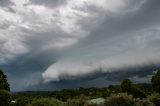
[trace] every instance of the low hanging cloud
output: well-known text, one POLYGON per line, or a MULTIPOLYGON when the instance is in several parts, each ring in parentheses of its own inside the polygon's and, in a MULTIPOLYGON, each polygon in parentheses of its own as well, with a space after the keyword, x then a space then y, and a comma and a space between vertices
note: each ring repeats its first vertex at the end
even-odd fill
MULTIPOLYGON (((155 38, 150 39, 150 37, 153 33, 149 33, 152 34, 148 36, 146 36, 149 32, 146 31, 145 33, 147 33, 141 41, 140 38, 141 40, 142 35, 139 39, 139 34, 136 38, 134 35, 134 39, 131 39, 134 41, 126 40, 121 42, 123 42, 127 44, 124 44, 124 47, 119 46, 121 45, 116 45, 118 49, 119 47, 122 49, 120 50, 116 49, 117 54, 116 52, 113 56, 104 56, 101 58, 95 59, 96 57, 104 55, 103 53, 102 55, 98 54, 93 55, 88 52, 88 51, 83 54, 76 53, 76 54, 75 58, 71 57, 68 59, 64 60, 60 60, 52 65, 43 73, 43 77, 45 81, 45 82, 52 81, 57 81, 67 78, 64 76, 72 76, 71 79, 76 76, 78 77, 82 76, 99 71, 103 72, 103 73, 116 71, 119 70, 125 69, 127 68, 142 67, 150 65, 158 65, 160 62, 160 56, 159 51, 160 53, 159 47, 153 47, 159 42, 160 38, 159 33, 158 31, 157 37, 155 34, 155 38), (136 47, 139 45, 140 42, 142 44, 138 47, 136 47), (127 43, 132 45, 130 45, 131 47, 128 46, 127 43), (79 59, 77 58, 82 57, 79 59), (126 50, 127 48, 127 52, 126 50)), ((106 54, 114 51, 107 51, 107 47, 106 47, 102 49, 106 54)), ((93 49, 95 50, 91 52, 95 52, 99 49, 93 49)), ((111 44, 108 46, 115 47, 110 45, 113 45, 111 44)))
POLYGON ((26 83, 33 85, 32 83, 35 78, 33 75, 37 75, 36 82, 44 80, 44 82, 65 80, 74 78, 96 72, 100 70, 105 73, 115 71, 113 70, 122 69, 128 67, 135 67, 153 64, 159 64, 160 58, 160 49, 159 45, 160 39, 160 25, 159 20, 160 16, 159 1, 157 0, 152 1, 148 0, 100 0, 59 0, 0 0, 0 12, 1 16, 0 23, 0 65, 6 69, 12 86, 17 80, 24 87, 23 83, 28 77, 32 79, 26 83))

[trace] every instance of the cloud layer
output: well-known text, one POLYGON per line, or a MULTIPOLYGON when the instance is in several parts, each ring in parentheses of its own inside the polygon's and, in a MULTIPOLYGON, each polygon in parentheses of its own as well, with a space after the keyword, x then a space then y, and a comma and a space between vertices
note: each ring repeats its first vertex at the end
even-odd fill
POLYGON ((27 81, 28 86, 36 84, 42 81, 46 82, 51 81, 57 81, 71 79, 93 73, 101 69, 102 72, 111 72, 114 70, 131 67, 144 66, 152 64, 158 64, 160 60, 160 49, 159 45, 160 39, 160 25, 159 20, 160 16, 158 13, 160 12, 158 0, 151 1, 147 0, 100 0, 78 0, 37 0, 0 0, 0 13, 1 17, 0 22, 0 65, 6 69, 9 77, 14 89, 15 89, 14 84, 18 82, 25 88, 27 86, 23 83, 27 81), (26 80, 29 76, 31 80, 26 80))

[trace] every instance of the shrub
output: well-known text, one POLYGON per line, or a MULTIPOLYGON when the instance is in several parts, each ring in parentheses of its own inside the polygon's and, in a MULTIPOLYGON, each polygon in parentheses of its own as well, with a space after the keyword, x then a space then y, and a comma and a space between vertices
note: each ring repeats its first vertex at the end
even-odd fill
POLYGON ((62 102, 59 101, 53 98, 40 98, 42 99, 36 99, 35 101, 31 101, 33 102, 28 106, 62 106, 63 105, 62 102))
POLYGON ((132 96, 125 93, 120 93, 118 94, 114 94, 112 95, 108 98, 107 99, 105 105, 106 106, 136 106, 136 105, 132 96))
POLYGON ((160 106, 160 94, 156 93, 153 94, 148 97, 149 100, 157 106, 160 106))
POLYGON ((131 95, 132 93, 133 97, 138 98, 145 98, 146 96, 144 92, 139 89, 135 86, 132 86, 131 91, 131 95))
POLYGON ((31 102, 37 100, 35 98, 31 97, 20 96, 20 97, 16 99, 17 103, 16 102, 16 106, 25 106, 31 103, 31 102))
POLYGON ((5 90, 0 90, 0 106, 9 106, 11 101, 11 96, 10 92, 9 92, 5 90))
POLYGON ((87 103, 83 106, 105 106, 105 104, 91 104, 87 103))
POLYGON ((77 98, 73 99, 66 100, 68 101, 65 103, 65 106, 85 106, 87 102, 89 99, 89 98, 83 95, 77 98))
POLYGON ((71 99, 67 100, 67 102, 65 104, 65 106, 84 106, 84 105, 86 101, 85 100, 75 99, 71 99))
POLYGON ((136 106, 155 106, 153 103, 146 99, 140 100, 141 99, 136 99, 135 102, 136 102, 136 106))

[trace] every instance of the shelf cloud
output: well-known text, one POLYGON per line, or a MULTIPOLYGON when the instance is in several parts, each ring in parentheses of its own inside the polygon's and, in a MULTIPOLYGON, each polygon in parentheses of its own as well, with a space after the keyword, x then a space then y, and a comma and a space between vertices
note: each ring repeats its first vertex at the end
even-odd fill
MULTIPOLYGON (((116 70, 121 70, 128 68, 151 65, 159 65, 160 59, 160 21, 159 23, 160 13, 159 0, 140 0, 96 0, 44 0, 0 0, 0 66, 6 71, 13 90, 22 89, 40 83, 58 82, 62 80, 70 80, 79 77, 99 72, 100 69, 102 73, 113 72, 116 70), (20 88, 16 88, 15 84, 18 82, 22 87, 20 88), (26 79, 30 78, 30 80, 26 79)), ((139 78, 138 76, 132 76, 132 79, 139 78)), ((147 76, 141 80, 148 78, 147 76)))

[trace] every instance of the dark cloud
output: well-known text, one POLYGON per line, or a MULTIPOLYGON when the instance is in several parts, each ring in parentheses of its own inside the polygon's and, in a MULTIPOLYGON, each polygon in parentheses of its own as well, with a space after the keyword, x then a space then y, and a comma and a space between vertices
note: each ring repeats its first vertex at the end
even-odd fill
POLYGON ((21 90, 25 90, 26 88, 27 87, 33 84, 36 84, 43 80, 42 79, 41 73, 48 68, 48 66, 52 64, 57 61, 59 55, 55 53, 48 52, 44 51, 46 52, 37 53, 30 55, 24 55, 19 57, 15 60, 14 61, 10 61, 10 63, 1 65, 1 67, 5 72, 8 76, 9 81, 12 85, 11 87, 13 91, 21 90), (17 87, 16 83, 19 83, 19 86, 17 87), (52 58, 51 56, 52 54, 52 58))
MULTIPOLYGON (((132 32, 156 26, 160 24, 158 20, 159 20, 160 16, 160 6, 159 8, 160 1, 156 0, 152 1, 148 1, 142 5, 142 7, 136 11, 127 13, 123 15, 114 16, 116 15, 114 15, 109 17, 104 20, 103 20, 102 24, 98 25, 99 27, 92 31, 88 39, 85 39, 83 43, 82 41, 82 46, 84 43, 84 45, 88 44, 91 45, 91 43, 100 42, 104 41, 109 38, 111 38, 117 36, 122 36, 127 33, 132 33, 132 32), (98 41, 99 40, 101 41, 98 41)), ((88 28, 88 26, 83 26, 86 28, 88 28)), ((127 36, 129 36, 128 34, 127 36)), ((130 36, 132 36, 131 34, 130 36)))
MULTIPOLYGON (((127 78, 131 79, 135 84, 135 82, 142 83, 150 83, 150 77, 147 76, 152 76, 154 74, 155 70, 159 68, 160 66, 158 65, 148 65, 150 66, 137 67, 125 69, 122 69, 116 70, 113 72, 102 73, 101 71, 96 71, 98 72, 87 75, 79 77, 75 77, 75 79, 62 80, 57 82, 51 81, 53 82, 46 83, 42 83, 32 86, 31 86, 27 89, 38 90, 54 90, 67 89, 74 88, 85 87, 83 88, 90 87, 100 87, 98 88, 105 87, 111 85, 120 84, 123 79, 127 78)), ((66 77, 65 74, 64 77, 66 77)))
POLYGON ((8 0, 0 0, 0 6, 5 7, 7 7, 11 5, 15 5, 14 4, 12 1, 8 0))
MULTIPOLYGON (((11 83, 11 88, 14 90, 23 90, 29 86, 33 86, 27 89, 49 90, 78 87, 82 86, 85 87, 89 87, 93 86, 100 87, 106 86, 110 84, 116 84, 126 77, 134 80, 137 79, 141 80, 140 82, 146 81, 149 75, 152 75, 153 70, 159 67, 160 38, 159 36, 160 32, 159 28, 160 24, 159 22, 160 14, 159 0, 143 0, 143 2, 138 0, 130 0, 127 3, 122 0, 115 2, 108 2, 107 4, 95 1, 96 3, 90 1, 86 2, 70 0, 71 4, 65 0, 30 0, 30 2, 21 1, 13 7, 8 8, 8 11, 1 11, 3 16, 0 20, 0 49, 1 47, 0 56, 0 64, 7 74, 11 83), (124 8, 117 8, 120 1, 125 4, 124 8), (57 12, 58 6, 61 6, 62 10, 57 12), (44 83, 47 79, 51 82, 44 83), (19 82, 19 87, 15 84, 19 82), (38 5, 44 5, 42 6, 36 6, 38 5), (56 83, 55 80, 59 80, 56 83)), ((5 7, 9 7, 10 1, 0 0, 0 6, 5 7)))

